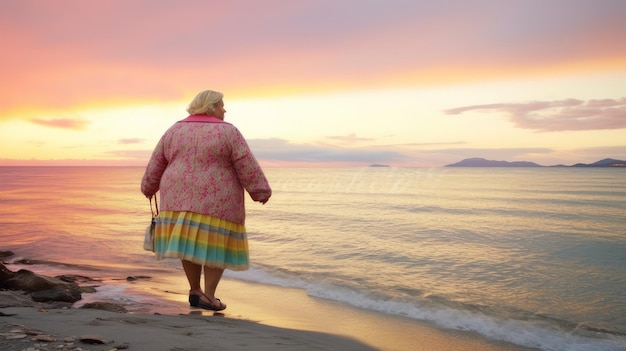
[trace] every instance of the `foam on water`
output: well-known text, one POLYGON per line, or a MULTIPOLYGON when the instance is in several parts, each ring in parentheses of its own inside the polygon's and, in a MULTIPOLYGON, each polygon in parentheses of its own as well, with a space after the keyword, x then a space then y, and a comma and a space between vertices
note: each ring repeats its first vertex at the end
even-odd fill
POLYGON ((313 282, 295 278, 280 277, 257 268, 253 268, 244 272, 226 273, 226 276, 248 281, 306 290, 309 296, 331 300, 347 304, 362 309, 404 317, 421 321, 425 321, 446 329, 475 332, 491 339, 509 342, 523 346, 537 348, 548 351, 621 351, 626 350, 626 337, 622 335, 613 335, 594 331, 584 328, 565 330, 547 320, 517 320, 500 318, 473 311, 450 308, 442 304, 434 304, 427 301, 420 305, 412 302, 398 300, 339 286, 326 282, 313 282))

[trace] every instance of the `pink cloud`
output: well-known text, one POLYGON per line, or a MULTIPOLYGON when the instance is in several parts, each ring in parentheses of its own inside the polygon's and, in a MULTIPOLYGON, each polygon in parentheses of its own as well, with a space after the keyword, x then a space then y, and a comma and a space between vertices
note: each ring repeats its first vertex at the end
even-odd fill
POLYGON ((123 144, 138 144, 143 142, 144 140, 145 139, 137 138, 128 138, 126 139, 122 139, 118 140, 118 143, 123 144))
POLYGON ((47 120, 41 119, 31 119, 31 122, 40 125, 48 127, 64 129, 79 130, 84 130, 89 122, 84 120, 78 119, 73 119, 65 118, 63 119, 51 119, 47 120))
POLYGON ((553 101, 538 101, 523 103, 509 103, 478 105, 459 107, 444 111, 449 114, 460 114, 470 111, 492 111, 504 113, 518 128, 529 129, 540 132, 547 132, 577 130, 595 130, 618 129, 626 128, 626 97, 619 99, 607 99, 583 101, 575 99, 569 99, 553 101))

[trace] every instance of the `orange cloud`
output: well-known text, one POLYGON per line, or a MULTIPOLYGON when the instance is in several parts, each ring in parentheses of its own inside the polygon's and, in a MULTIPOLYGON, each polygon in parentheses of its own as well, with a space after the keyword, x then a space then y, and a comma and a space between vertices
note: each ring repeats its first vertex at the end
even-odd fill
POLYGON ((626 70, 626 46, 622 44, 626 26, 626 2, 587 3, 556 0, 537 8, 534 2, 523 1, 458 3, 454 8, 445 2, 379 2, 314 0, 253 2, 225 2, 210 4, 203 1, 155 2, 149 0, 92 2, 90 1, 8 1, 0 14, 0 31, 12 34, 0 36, 0 45, 6 54, 0 56, 0 73, 7 84, 0 87, 0 119, 16 116, 25 109, 68 108, 86 104, 185 99, 206 88, 220 89, 230 96, 279 94, 312 91, 357 89, 384 86, 438 84, 559 72, 605 72, 615 69, 626 70))

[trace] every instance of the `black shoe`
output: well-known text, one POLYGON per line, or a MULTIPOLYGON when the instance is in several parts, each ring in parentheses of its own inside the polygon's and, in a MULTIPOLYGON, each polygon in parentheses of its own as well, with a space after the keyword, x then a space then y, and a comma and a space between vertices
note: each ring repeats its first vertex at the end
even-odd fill
POLYGON ((189 303, 191 307, 198 307, 198 303, 200 302, 200 296, 196 295, 189 294, 189 303))
POLYGON ((197 307, 208 310, 216 311, 220 311, 225 309, 226 307, 227 306, 222 303, 221 304, 221 300, 217 299, 221 305, 217 306, 212 304, 213 303, 208 303, 208 304, 200 300, 200 296, 196 295, 189 295, 189 303, 191 307, 197 307))

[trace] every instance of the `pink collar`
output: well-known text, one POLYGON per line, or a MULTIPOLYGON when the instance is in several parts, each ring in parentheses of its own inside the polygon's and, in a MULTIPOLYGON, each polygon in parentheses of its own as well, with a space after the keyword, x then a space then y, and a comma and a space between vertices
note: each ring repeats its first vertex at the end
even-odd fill
POLYGON ((224 121, 218 118, 213 116, 201 115, 191 115, 186 118, 180 121, 183 122, 200 122, 219 123, 224 123, 224 121))

